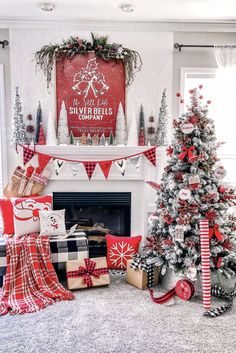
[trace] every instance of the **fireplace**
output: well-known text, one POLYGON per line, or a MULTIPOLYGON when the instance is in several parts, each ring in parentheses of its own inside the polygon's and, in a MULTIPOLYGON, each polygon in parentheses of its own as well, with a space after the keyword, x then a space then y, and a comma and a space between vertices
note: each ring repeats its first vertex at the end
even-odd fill
POLYGON ((131 203, 131 193, 127 192, 53 192, 53 209, 66 209, 66 228, 68 229, 75 224, 87 225, 92 226, 97 223, 103 223, 105 227, 110 229, 110 233, 116 235, 123 235, 130 236, 131 203))
POLYGON ((109 233, 118 236, 131 236, 131 192, 53 192, 53 209, 66 209, 66 228, 68 229, 75 224, 79 224, 79 228, 84 229, 88 236, 89 244, 90 257, 102 256, 106 255, 105 233, 100 231, 100 227, 105 229, 109 229, 109 233))

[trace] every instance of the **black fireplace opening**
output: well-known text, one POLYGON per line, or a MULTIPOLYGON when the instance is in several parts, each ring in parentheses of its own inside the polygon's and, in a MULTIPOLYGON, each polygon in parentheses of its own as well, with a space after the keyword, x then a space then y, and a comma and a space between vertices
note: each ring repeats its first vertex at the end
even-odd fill
POLYGON ((88 229, 100 224, 109 229, 109 233, 118 236, 130 236, 131 226, 131 192, 53 192, 53 210, 64 209, 66 210, 66 228, 68 229, 76 223, 83 229, 88 229))

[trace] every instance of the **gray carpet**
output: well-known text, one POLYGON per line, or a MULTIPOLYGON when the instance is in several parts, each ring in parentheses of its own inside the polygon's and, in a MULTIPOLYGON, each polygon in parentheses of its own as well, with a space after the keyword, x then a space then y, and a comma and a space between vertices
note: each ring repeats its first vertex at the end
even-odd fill
MULTIPOLYGON (((236 349, 236 303, 231 311, 223 316, 212 319, 203 317, 201 301, 196 299, 190 302, 184 302, 178 301, 170 306, 157 305, 151 302, 148 291, 142 291, 126 284, 123 277, 112 276, 112 284, 108 287, 101 287, 76 291, 76 300, 65 302, 59 302, 33 314, 29 314, 13 316, 7 315, 0 318, 0 353, 108 353, 183 353, 187 352, 216 353, 233 353, 236 349)), ((159 289, 155 294, 161 294, 159 289)))

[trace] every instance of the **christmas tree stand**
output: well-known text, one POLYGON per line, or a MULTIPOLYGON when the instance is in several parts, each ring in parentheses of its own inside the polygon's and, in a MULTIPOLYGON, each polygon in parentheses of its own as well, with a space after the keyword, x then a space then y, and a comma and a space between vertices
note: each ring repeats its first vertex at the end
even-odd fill
MULTIPOLYGON (((169 268, 167 268, 165 275, 160 277, 160 282, 164 289, 167 291, 175 287, 176 282, 181 279, 186 278, 183 273, 176 272, 173 270, 169 268)), ((236 275, 234 278, 228 279, 217 271, 211 273, 211 285, 217 285, 221 287, 227 292, 228 292, 232 291, 236 282, 236 275)), ((202 297, 202 281, 201 274, 198 274, 194 280, 192 280, 193 283, 196 291, 194 297, 202 297)))

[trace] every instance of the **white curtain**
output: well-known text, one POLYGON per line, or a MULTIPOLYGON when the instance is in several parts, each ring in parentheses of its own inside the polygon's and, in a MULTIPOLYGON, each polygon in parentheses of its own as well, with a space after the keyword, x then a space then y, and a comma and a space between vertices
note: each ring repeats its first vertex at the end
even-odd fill
MULTIPOLYGON (((227 154, 232 154, 236 155, 236 44, 232 44, 228 45, 216 45, 214 49, 215 57, 218 67, 218 71, 216 79, 216 98, 212 105, 213 110, 213 114, 212 118, 215 120, 217 136, 217 140, 227 142, 219 151, 219 152, 227 154)), ((236 178, 236 170, 235 173, 235 180, 236 178)))

